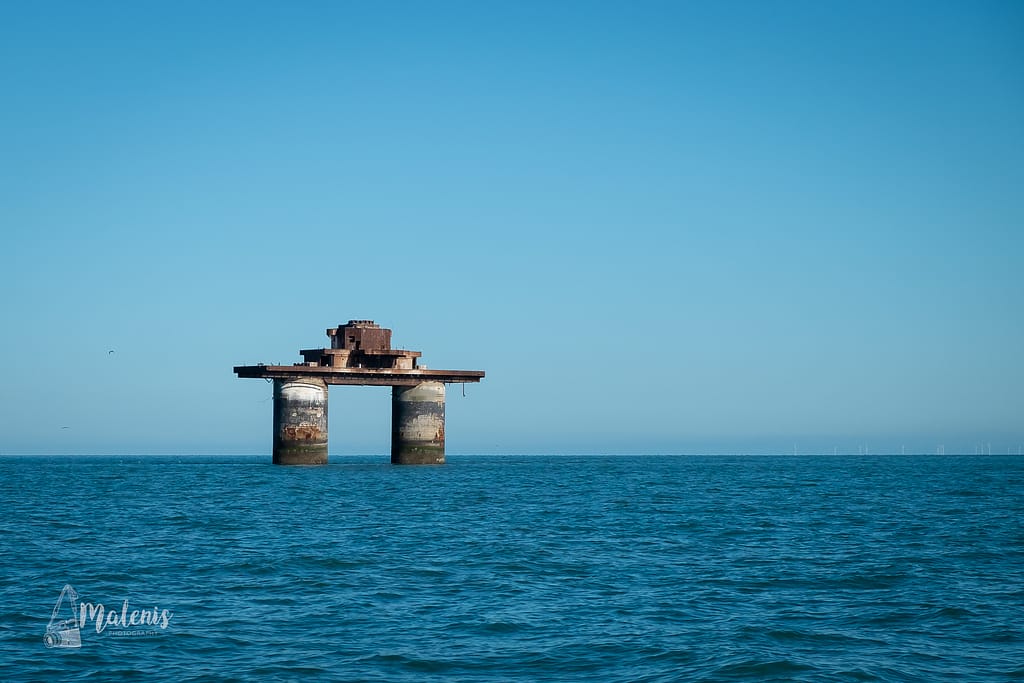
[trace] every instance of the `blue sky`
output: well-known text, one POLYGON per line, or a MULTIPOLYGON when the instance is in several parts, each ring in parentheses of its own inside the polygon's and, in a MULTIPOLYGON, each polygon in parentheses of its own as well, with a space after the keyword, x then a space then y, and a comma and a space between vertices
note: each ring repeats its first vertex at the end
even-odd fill
MULTIPOLYGON (((371 318, 393 329, 396 345, 422 350, 429 367, 487 370, 484 384, 448 391, 448 453, 623 453, 900 452, 1013 450, 1024 442, 1024 11, 1017 2, 795 2, 5 3, 0 8, 0 322, 0 453, 270 453, 270 385, 232 376, 236 363, 299 361, 297 350, 327 344, 323 330, 351 318, 371 318)), ((389 445, 389 390, 338 386, 330 391, 331 454, 386 453, 389 445)))

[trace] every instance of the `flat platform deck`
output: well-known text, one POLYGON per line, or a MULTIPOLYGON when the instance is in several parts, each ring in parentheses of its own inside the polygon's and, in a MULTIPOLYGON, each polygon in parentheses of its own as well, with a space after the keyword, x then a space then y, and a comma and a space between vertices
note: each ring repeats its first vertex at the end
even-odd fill
POLYGON ((293 379, 319 379, 330 385, 411 386, 415 386, 424 382, 431 381, 446 383, 464 383, 479 382, 486 374, 482 371, 415 369, 404 370, 398 369, 335 368, 328 367, 298 365, 286 366, 256 365, 254 366, 235 366, 232 371, 240 378, 293 379))

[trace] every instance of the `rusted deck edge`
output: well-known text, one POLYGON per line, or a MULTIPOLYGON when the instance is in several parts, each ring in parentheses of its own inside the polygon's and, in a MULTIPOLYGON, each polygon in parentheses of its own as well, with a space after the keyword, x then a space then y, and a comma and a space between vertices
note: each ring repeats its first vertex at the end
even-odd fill
POLYGON ((334 385, 410 386, 414 386, 427 381, 447 383, 464 383, 479 382, 486 374, 482 371, 417 369, 409 370, 353 368, 337 368, 299 365, 285 366, 256 365, 254 366, 235 366, 232 371, 240 378, 290 379, 315 378, 334 385))

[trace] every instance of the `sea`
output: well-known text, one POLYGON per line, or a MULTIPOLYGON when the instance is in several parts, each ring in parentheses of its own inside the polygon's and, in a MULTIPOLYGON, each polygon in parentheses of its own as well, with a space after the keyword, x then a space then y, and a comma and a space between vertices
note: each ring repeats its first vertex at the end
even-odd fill
POLYGON ((0 457, 0 681, 631 681, 1024 681, 1024 458, 1012 456, 452 456, 441 466, 391 466, 386 456, 334 457, 326 467, 280 467, 262 457, 0 457))

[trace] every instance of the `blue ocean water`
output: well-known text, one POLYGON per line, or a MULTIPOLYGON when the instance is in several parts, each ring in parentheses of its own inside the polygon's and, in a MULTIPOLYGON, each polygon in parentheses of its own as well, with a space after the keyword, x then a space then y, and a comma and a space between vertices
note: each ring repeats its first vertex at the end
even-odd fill
MULTIPOLYGON (((1024 458, 975 456, 763 457, 451 457, 445 466, 395 467, 378 457, 336 458, 325 467, 276 467, 264 458, 184 457, 0 457, 0 679, 5 681, 94 680, 199 681, 941 681, 1024 680, 1024 458), (76 624, 81 647, 45 647, 44 637, 63 586, 73 586, 79 608, 103 606, 108 619, 168 611, 167 623, 96 625, 96 612, 76 624)), ((57 620, 71 616, 67 594, 57 620)))

